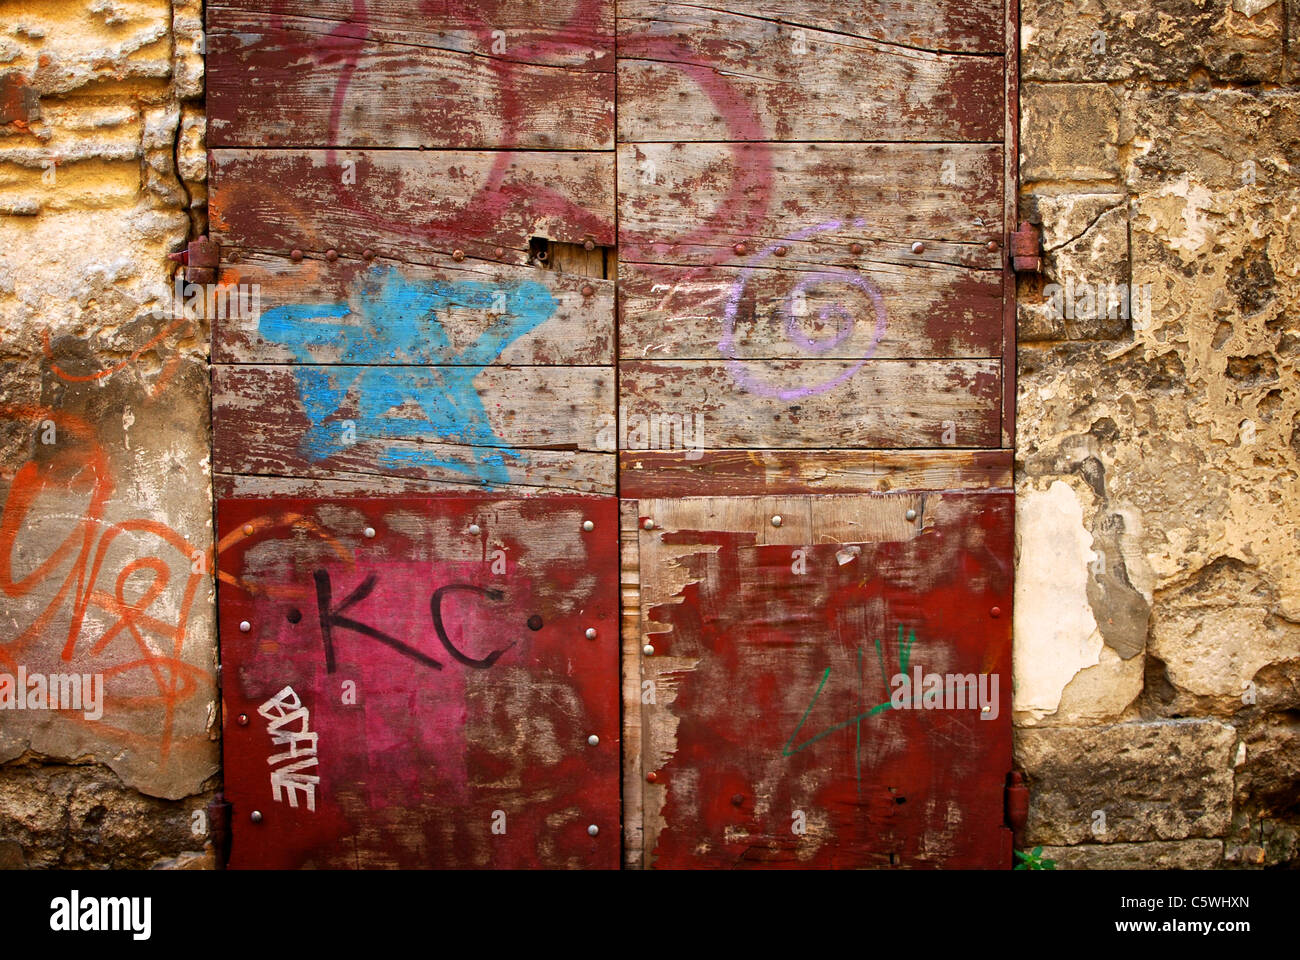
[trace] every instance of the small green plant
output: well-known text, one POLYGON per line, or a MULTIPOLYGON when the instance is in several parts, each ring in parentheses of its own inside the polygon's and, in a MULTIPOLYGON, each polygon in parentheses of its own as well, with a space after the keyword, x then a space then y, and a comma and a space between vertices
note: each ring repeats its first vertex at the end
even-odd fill
POLYGON ((1018 850, 1014 851, 1015 855, 1021 862, 1014 867, 1015 870, 1056 870, 1056 864, 1054 860, 1042 859, 1042 846, 1038 846, 1028 853, 1018 850))

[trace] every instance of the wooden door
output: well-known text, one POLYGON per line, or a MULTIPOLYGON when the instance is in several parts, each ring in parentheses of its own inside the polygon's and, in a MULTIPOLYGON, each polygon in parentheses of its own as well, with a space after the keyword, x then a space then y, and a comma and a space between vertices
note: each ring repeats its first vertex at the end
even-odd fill
POLYGON ((223 252, 219 283, 257 309, 218 311, 213 323, 213 466, 219 498, 226 771, 234 801, 234 863, 250 865, 624 866, 1009 866, 1001 787, 1010 764, 1012 290, 1006 247, 1014 194, 1014 7, 987 0, 865 4, 779 0, 708 7, 646 0, 277 0, 220 0, 207 6, 212 231, 223 252), (373 635, 350 628, 366 709, 340 702, 342 677, 321 664, 335 608, 319 605, 319 569, 352 591, 377 578, 356 604, 373 635), (278 720, 301 709, 321 724, 311 786, 331 824, 272 788, 278 720), (445 580, 473 593, 455 597, 466 633, 433 623, 429 599, 445 580), (419 745, 410 763, 454 767, 463 775, 427 778, 383 746, 382 729, 419 745), (915 676, 916 696, 890 698, 898 675, 915 676), (611 618, 621 550, 622 634, 611 618), (455 737, 435 733, 456 714, 466 726, 455 737), (607 728, 621 683, 622 729, 607 728), (938 708, 920 687, 939 677, 938 708), (554 748, 532 749, 538 723, 554 748))

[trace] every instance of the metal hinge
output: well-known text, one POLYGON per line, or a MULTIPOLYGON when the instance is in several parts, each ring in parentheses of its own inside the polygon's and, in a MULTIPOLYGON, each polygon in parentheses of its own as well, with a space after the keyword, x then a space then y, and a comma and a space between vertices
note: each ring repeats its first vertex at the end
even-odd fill
POLYGON ((189 242, 186 250, 168 255, 170 259, 185 266, 185 280, 190 283, 203 284, 211 284, 216 282, 217 270, 220 260, 220 245, 205 235, 189 242))
POLYGON ((1029 789, 1024 780, 1023 774, 1014 770, 1008 775, 1004 791, 1004 810, 1006 823, 1012 830, 1016 845, 1021 843, 1028 816, 1029 798, 1029 789))
POLYGON ((1010 235, 1010 246, 1014 272, 1037 272, 1041 265, 1041 232, 1038 227, 1026 221, 1022 221, 1018 229, 1010 235))

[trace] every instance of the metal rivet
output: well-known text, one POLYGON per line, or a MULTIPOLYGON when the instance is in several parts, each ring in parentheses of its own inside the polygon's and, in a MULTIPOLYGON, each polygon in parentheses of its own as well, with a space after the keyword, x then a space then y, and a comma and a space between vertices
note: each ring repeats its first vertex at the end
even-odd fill
POLYGON ((246 633, 251 631, 251 623, 246 620, 240 622, 239 626, 239 630, 246 633))
POLYGON ((589 628, 585 631, 585 635, 588 640, 595 640, 598 634, 596 628, 589 628))
POLYGON ((593 239, 588 238, 583 241, 583 246, 586 251, 593 251, 596 245, 593 239))
POLYGON ((910 521, 914 521, 917 515, 916 510, 909 508, 905 514, 906 519, 910 521))
POLYGON ((990 615, 994 618, 1000 617, 1001 612, 1000 607, 995 606, 990 609, 990 615))
POLYGON ((744 796, 741 794, 734 794, 731 799, 732 804, 736 806, 741 806, 744 802, 744 796))
POLYGON ((780 527, 783 521, 781 515, 774 515, 771 519, 772 526, 776 527, 780 527))
POLYGON ((587 743, 591 746, 596 746, 600 743, 598 735, 592 734, 587 739, 587 743))
POLYGON ((477 536, 481 534, 481 527, 477 524, 471 524, 468 529, 469 535, 477 536))
POLYGON ((653 771, 646 774, 646 778, 647 782, 653 783, 657 781, 657 774, 653 771))
POLYGON ((586 284, 581 288, 581 292, 584 297, 590 297, 594 295, 595 289, 592 285, 586 284))
POLYGON ((373 250, 367 247, 362 254, 363 259, 368 262, 375 259, 375 254, 373 250))
POLYGON ((503 257, 505 253, 505 249, 501 247, 497 247, 495 250, 495 257, 499 258, 503 257))
POLYGON ((990 252, 996 252, 999 248, 999 243, 995 240, 989 240, 986 246, 990 252))
POLYGON ((851 254, 858 255, 862 253, 864 249, 861 243, 853 242, 849 248, 851 254))
POLYGON ((653 520, 649 518, 644 520, 642 525, 644 529, 649 530, 653 530, 655 525, 653 520))
POLYGON ((738 255, 744 255, 747 251, 747 245, 742 242, 734 244, 733 249, 734 253, 738 255))
POLYGON ((225 257, 228 262, 237 263, 241 260, 241 254, 239 250, 231 250, 225 257))
POLYGON ((293 262, 301 262, 304 258, 303 250, 295 248, 291 252, 290 257, 293 262))
POLYGON ((655 648, 650 644, 643 645, 643 654, 646 656, 653 656, 655 652, 655 648))
POLYGON ((594 530, 594 522, 589 520, 584 520, 582 524, 582 530, 589 532, 594 530))
POLYGON ((250 815, 250 820, 254 823, 261 823, 263 820, 263 816, 261 812, 257 810, 253 810, 250 815))
POLYGON ((588 834, 594 837, 599 834, 599 828, 596 824, 591 824, 587 829, 588 834))
POLYGON ((245 524, 243 527, 243 533, 246 535, 250 535, 254 532, 254 528, 252 524, 245 524))
POLYGON ((237 720, 238 724, 242 726, 246 726, 249 721, 247 714, 242 714, 242 713, 238 715, 237 720))
POLYGON ((912 243, 911 249, 914 254, 920 254, 924 252, 925 248, 924 244, 919 241, 912 243))
POLYGON ((463 250, 457 249, 452 252, 452 257, 454 261, 459 262, 463 261, 465 258, 465 254, 463 250))
POLYGON ((376 535, 376 530, 372 527, 366 527, 364 531, 364 536, 367 538, 374 538, 376 535))
POLYGON ((336 249, 331 248, 326 251, 325 257, 328 261, 333 262, 337 261, 339 255, 336 249))
POLYGON ((776 256, 780 257, 784 257, 788 252, 788 247, 781 245, 783 246, 777 246, 773 251, 776 256))

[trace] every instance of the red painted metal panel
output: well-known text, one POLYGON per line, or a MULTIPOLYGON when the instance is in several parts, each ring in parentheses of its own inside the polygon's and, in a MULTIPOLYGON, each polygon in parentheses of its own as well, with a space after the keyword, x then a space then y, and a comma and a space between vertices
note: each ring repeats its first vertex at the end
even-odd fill
POLYGON ((619 732, 617 503, 611 498, 556 497, 513 499, 458 497, 222 501, 218 504, 226 797, 233 803, 232 867, 617 867, 619 859, 619 732))
POLYGON ((1009 867, 1011 834, 1004 824, 1002 787, 1011 765, 1012 496, 1010 492, 927 495, 915 537, 859 544, 762 540, 770 518, 755 514, 752 533, 724 532, 681 523, 642 532, 642 594, 659 598, 643 607, 645 635, 655 652, 643 661, 643 677, 651 677, 656 705, 644 707, 646 864, 658 867, 1009 867), (645 569, 647 550, 672 552, 674 564, 645 569), (940 695, 934 699, 931 677, 940 677, 940 695))

